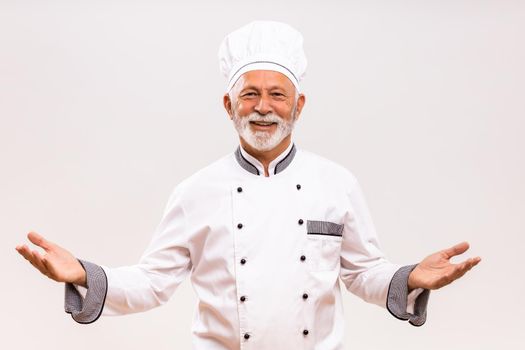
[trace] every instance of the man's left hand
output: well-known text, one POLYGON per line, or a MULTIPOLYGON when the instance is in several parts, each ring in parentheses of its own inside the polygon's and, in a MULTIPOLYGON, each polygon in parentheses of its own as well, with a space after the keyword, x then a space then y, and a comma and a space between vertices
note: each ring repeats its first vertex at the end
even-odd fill
POLYGON ((453 257, 461 254, 468 250, 469 246, 468 242, 462 242, 450 248, 440 251, 428 256, 416 266, 409 276, 408 283, 409 291, 417 288, 432 289, 438 289, 451 283, 462 276, 481 261, 480 257, 470 258, 458 264, 452 264, 449 260, 453 257))

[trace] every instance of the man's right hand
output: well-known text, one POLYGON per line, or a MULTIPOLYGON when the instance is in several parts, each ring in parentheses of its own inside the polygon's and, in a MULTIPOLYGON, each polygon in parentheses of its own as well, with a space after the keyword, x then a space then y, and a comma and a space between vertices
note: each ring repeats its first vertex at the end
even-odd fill
POLYGON ((16 250, 37 269, 43 274, 55 281, 73 283, 87 288, 86 281, 86 274, 84 269, 80 263, 70 252, 54 243, 50 242, 40 235, 34 232, 30 232, 27 236, 30 241, 44 250, 46 254, 42 255, 37 251, 32 250, 25 244, 17 246, 16 250))

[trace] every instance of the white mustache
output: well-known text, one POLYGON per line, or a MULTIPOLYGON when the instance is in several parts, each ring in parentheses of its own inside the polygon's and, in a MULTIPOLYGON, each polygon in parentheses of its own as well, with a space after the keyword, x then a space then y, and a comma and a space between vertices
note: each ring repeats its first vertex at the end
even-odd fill
POLYGON ((262 115, 256 112, 252 113, 246 117, 245 117, 248 122, 258 122, 275 123, 279 124, 283 121, 280 117, 273 113, 262 115))
POLYGON ((242 117, 235 112, 232 117, 235 127, 238 132, 240 137, 257 150, 266 151, 270 150, 276 147, 278 143, 291 133, 296 119, 288 121, 273 113, 262 115, 257 112, 254 112, 242 117), (258 130, 253 132, 249 122, 277 123, 277 129, 272 133, 258 130))

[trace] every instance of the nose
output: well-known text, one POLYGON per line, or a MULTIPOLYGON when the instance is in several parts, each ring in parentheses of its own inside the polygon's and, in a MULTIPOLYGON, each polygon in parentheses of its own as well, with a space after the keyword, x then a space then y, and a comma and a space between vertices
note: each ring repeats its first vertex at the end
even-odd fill
POLYGON ((269 98, 266 94, 262 94, 254 108, 259 114, 264 115, 265 115, 272 112, 271 102, 269 98))

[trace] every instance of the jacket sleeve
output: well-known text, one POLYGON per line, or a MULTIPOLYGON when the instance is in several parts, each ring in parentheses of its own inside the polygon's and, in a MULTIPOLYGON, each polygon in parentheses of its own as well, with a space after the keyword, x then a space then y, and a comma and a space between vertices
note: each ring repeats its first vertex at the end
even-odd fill
POLYGON ((415 290, 409 296, 407 284, 408 277, 415 265, 403 266, 389 262, 385 257, 380 248, 376 232, 362 192, 357 181, 353 179, 347 194, 348 205, 349 209, 345 219, 341 252, 341 261, 340 278, 348 290, 366 301, 387 308, 393 316, 403 320, 409 320, 412 325, 422 325, 426 318, 426 306, 428 301, 429 291, 415 290))
POLYGON ((73 319, 79 323, 88 324, 96 321, 101 315, 105 300, 107 291, 107 279, 103 269, 99 266, 83 260, 79 260, 86 273, 87 289, 82 290, 78 287, 70 283, 66 283, 65 288, 65 312, 71 314, 73 319))
POLYGON ((188 246, 185 214, 181 199, 180 190, 176 188, 169 200, 160 223, 157 228, 148 247, 136 265, 111 268, 96 265, 82 261, 87 274, 88 289, 83 296, 76 287, 70 284, 66 284, 66 312, 71 313, 76 322, 87 323, 95 321, 99 315, 121 315, 145 311, 163 304, 167 302, 176 289, 189 273, 192 265, 188 246))
POLYGON ((423 289, 419 288, 409 293, 408 290, 408 277, 410 273, 417 265, 410 265, 402 267, 396 271, 390 282, 387 297, 387 302, 386 306, 389 312, 395 317, 401 320, 408 320, 411 325, 420 326, 424 324, 426 320, 427 306, 430 293, 429 289, 423 289))

